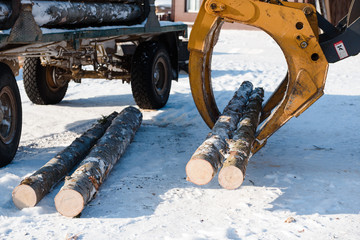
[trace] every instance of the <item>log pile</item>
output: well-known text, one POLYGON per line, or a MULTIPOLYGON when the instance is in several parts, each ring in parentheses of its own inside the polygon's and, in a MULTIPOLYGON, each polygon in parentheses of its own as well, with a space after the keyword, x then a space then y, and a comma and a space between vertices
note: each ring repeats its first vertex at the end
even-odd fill
POLYGON ((227 189, 237 189, 243 182, 248 161, 251 156, 251 148, 255 138, 256 131, 259 121, 262 108, 262 104, 264 93, 263 88, 257 88, 253 89, 253 85, 246 81, 240 87, 226 107, 206 139, 195 152, 186 166, 187 180, 198 185, 203 185, 209 183, 216 174, 219 168, 222 168, 219 174, 219 182, 221 186, 227 189))
POLYGON ((225 108, 223 113, 213 127, 212 131, 204 142, 200 145, 191 158, 186 167, 186 171, 188 180, 198 185, 204 185, 210 182, 218 170, 223 159, 223 155, 227 146, 226 139, 230 139, 232 136, 232 132, 235 130, 241 114, 245 107, 245 106, 253 87, 250 82, 244 82, 225 108))
POLYGON ((55 205, 58 211, 63 215, 73 217, 79 214, 87 202, 91 200, 104 180, 108 175, 110 171, 123 154, 133 139, 137 130, 140 126, 142 121, 142 115, 140 111, 133 107, 127 107, 119 114, 116 112, 112 113, 109 117, 105 118, 78 138, 68 147, 61 152, 33 174, 22 181, 14 190, 12 195, 14 204, 20 209, 35 206, 61 179, 65 178, 65 184, 55 198, 55 205), (80 161, 80 165, 70 177, 65 177, 66 176, 80 161))
POLYGON ((234 134, 233 139, 228 140, 229 146, 229 155, 224 162, 221 170, 218 177, 219 183, 221 186, 227 189, 235 189, 241 186, 245 177, 246 168, 248 163, 248 161, 251 156, 251 148, 253 143, 255 139, 256 130, 259 123, 260 115, 262 107, 262 103, 264 95, 264 91, 260 88, 256 88, 252 93, 250 97, 245 111, 240 121, 237 129, 234 134))
POLYGON ((73 143, 58 154, 38 170, 30 176, 21 181, 20 185, 13 190, 12 196, 15 206, 20 209, 28 207, 34 207, 51 189, 55 185, 73 168, 81 161, 95 144, 104 134, 106 130, 110 125, 112 121, 118 114, 117 112, 113 112, 112 114, 100 121, 81 136, 72 142, 73 143))

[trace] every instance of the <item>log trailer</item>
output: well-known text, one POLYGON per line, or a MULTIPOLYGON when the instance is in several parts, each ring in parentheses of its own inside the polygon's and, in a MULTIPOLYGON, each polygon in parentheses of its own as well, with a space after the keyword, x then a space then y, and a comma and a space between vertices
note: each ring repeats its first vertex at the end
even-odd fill
POLYGON ((244 179, 246 166, 248 159, 265 145, 268 138, 293 117, 297 117, 301 114, 323 95, 324 87, 329 63, 334 63, 351 56, 357 55, 360 51, 360 0, 346 0, 340 1, 316 0, 317 5, 297 1, 291 2, 280 0, 203 0, 191 33, 188 46, 190 52, 189 65, 189 75, 192 94, 198 110, 206 123, 213 130, 206 141, 197 150, 187 165, 186 170, 189 181, 201 185, 208 183, 220 167, 229 167, 224 174, 219 173, 219 183, 226 188, 233 189, 239 187, 244 179), (252 102, 253 98, 261 98, 261 94, 256 97, 251 97, 254 93, 243 91, 237 94, 249 101, 248 106, 236 113, 242 117, 236 117, 226 111, 221 115, 218 109, 211 85, 211 61, 213 49, 217 41, 223 22, 237 22, 256 27, 266 32, 277 42, 284 54, 288 67, 288 74, 263 106, 257 122, 253 122, 251 117, 246 121, 246 116, 252 116, 259 101, 252 102), (333 12, 339 8, 331 8, 335 2, 342 6, 350 6, 343 18, 335 25, 328 21, 333 12), (224 129, 220 131, 220 125, 229 126, 236 118, 235 129, 224 129), (224 164, 223 159, 227 158, 224 164))
POLYGON ((164 106, 168 99, 172 80, 178 80, 179 68, 187 64, 187 42, 181 38, 187 36, 187 25, 180 23, 158 21, 155 12, 154 0, 59 0, 55 1, 35 0, 0 0, 0 167, 10 163, 16 153, 21 134, 22 116, 21 102, 18 88, 14 76, 19 74, 19 57, 24 57, 23 74, 24 88, 30 100, 36 104, 55 104, 60 102, 65 96, 70 80, 80 83, 82 78, 93 78, 120 79, 124 82, 131 83, 134 100, 141 108, 152 109, 158 109, 164 106))

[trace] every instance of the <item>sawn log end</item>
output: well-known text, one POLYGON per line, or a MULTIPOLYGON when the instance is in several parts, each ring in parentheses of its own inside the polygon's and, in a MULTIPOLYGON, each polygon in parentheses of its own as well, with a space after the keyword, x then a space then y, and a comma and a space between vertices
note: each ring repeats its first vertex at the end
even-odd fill
POLYGON ((74 217, 80 214, 82 211, 84 207, 85 203, 83 197, 79 192, 72 189, 66 189, 62 190, 56 195, 55 200, 55 206, 58 212, 63 215, 69 217, 74 217))
POLYGON ((38 201, 36 193, 34 189, 30 186, 25 184, 21 184, 14 189, 12 193, 12 198, 15 205, 20 210, 24 208, 33 207, 37 204, 38 201))
POLYGON ((239 188, 242 184, 244 179, 244 175, 241 170, 237 167, 232 165, 224 167, 223 167, 219 173, 218 178, 219 184, 224 188, 229 190, 233 190, 239 188))
POLYGON ((210 182, 215 174, 212 165, 207 161, 203 159, 192 159, 187 163, 186 168, 186 173, 189 181, 195 184, 200 185, 204 185, 210 182))

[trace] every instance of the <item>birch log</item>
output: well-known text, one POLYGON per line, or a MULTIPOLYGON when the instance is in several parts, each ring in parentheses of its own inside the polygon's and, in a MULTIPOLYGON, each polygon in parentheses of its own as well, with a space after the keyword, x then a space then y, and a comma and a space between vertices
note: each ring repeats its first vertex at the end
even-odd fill
POLYGON ((36 22, 39 26, 51 28, 55 27, 59 28, 65 26, 74 28, 84 26, 90 26, 114 24, 124 24, 133 22, 142 17, 144 13, 142 7, 136 4, 120 3, 113 3, 75 2, 65 1, 67 2, 59 1, 32 1, 33 3, 32 13, 36 22))
POLYGON ((226 152, 227 145, 226 140, 232 137, 232 132, 236 131, 236 127, 253 87, 252 82, 245 81, 234 95, 213 127, 212 131, 204 142, 197 149, 186 166, 187 180, 198 185, 204 185, 210 182, 216 173, 221 165, 223 158, 222 152, 226 152))
POLYGON ((248 163, 248 161, 251 156, 251 148, 253 143, 255 139, 255 135, 257 127, 259 123, 260 116, 262 108, 262 104, 264 93, 263 88, 256 88, 252 93, 249 99, 249 102, 242 118, 239 123, 238 129, 235 131, 233 139, 229 140, 229 155, 226 159, 220 172, 218 178, 219 183, 223 188, 230 189, 235 189, 241 186, 245 177, 246 168, 248 163))
POLYGON ((12 197, 15 206, 20 209, 28 207, 34 207, 51 189, 57 183, 77 164, 81 161, 95 144, 98 139, 102 136, 110 125, 112 121, 118 114, 116 111, 106 118, 100 121, 74 141, 73 141, 71 145, 66 148, 48 162, 42 167, 30 176, 26 178, 13 190, 12 197))
POLYGON ((55 198, 55 205, 58 212, 65 216, 74 217, 80 214, 86 204, 94 197, 105 178, 106 178, 113 167, 123 154, 133 138, 142 121, 142 113, 137 109, 132 107, 128 107, 121 112, 118 117, 115 118, 105 134, 98 142, 76 170, 71 176, 65 179, 65 183, 55 198))

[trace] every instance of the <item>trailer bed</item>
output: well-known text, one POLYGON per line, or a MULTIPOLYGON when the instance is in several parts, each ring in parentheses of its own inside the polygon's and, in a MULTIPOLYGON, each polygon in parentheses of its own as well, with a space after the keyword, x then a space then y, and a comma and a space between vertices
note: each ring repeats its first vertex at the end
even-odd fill
POLYGON ((127 41, 129 41, 135 38, 145 38, 152 35, 173 32, 178 32, 182 36, 187 37, 187 25, 183 23, 179 22, 160 21, 160 26, 148 28, 145 23, 131 26, 114 26, 94 27, 75 29, 54 29, 40 28, 42 32, 42 38, 37 41, 15 42, 8 41, 12 30, 0 31, 0 54, 5 55, 13 55, 10 53, 22 54, 14 49, 19 47, 23 48, 25 44, 26 46, 34 44, 38 45, 42 45, 47 43, 60 42, 62 41, 73 42, 76 50, 77 46, 77 42, 82 39, 102 39, 115 37, 122 38, 127 41))

